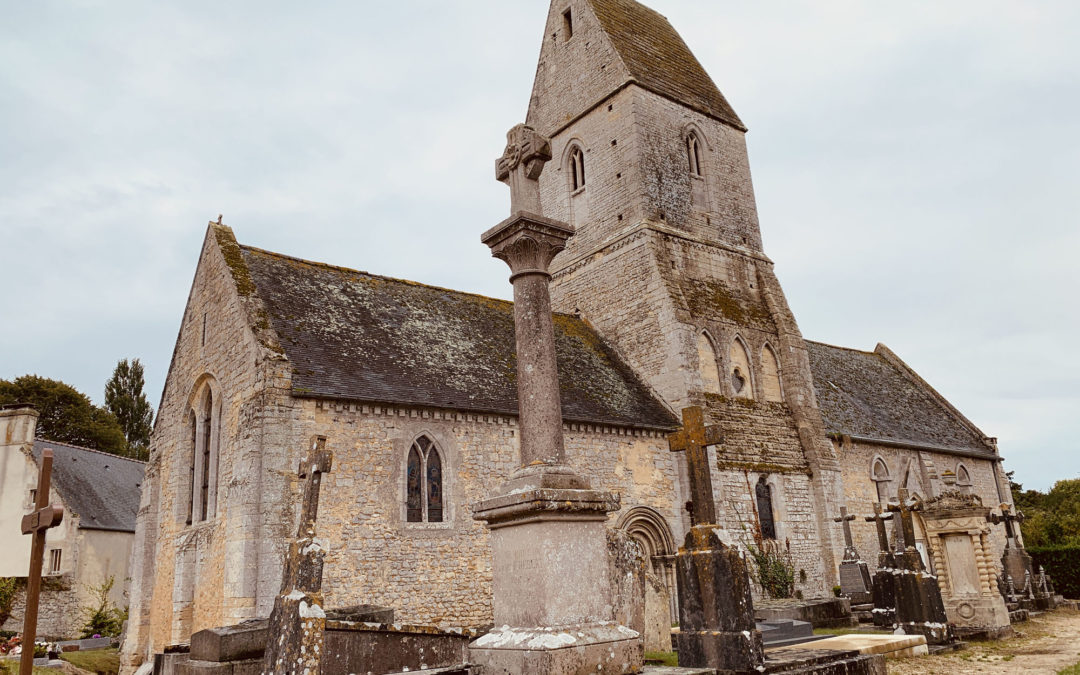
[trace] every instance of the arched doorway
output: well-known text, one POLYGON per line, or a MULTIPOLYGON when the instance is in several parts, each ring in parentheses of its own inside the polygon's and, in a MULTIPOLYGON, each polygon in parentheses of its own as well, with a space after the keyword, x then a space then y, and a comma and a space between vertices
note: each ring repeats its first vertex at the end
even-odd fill
POLYGON ((666 594, 666 607, 658 607, 653 604, 659 602, 657 595, 647 591, 645 601, 646 616, 654 616, 661 611, 667 615, 666 626, 676 621, 678 616, 677 598, 674 567, 676 547, 674 538, 666 521, 660 513, 650 507, 638 506, 627 511, 620 519, 617 526, 624 531, 640 545, 646 558, 650 563, 650 570, 655 580, 661 584, 666 594))

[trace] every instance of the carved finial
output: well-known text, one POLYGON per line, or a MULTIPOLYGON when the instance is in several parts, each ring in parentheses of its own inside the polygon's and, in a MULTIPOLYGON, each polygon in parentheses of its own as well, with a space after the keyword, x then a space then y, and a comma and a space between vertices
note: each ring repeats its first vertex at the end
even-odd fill
POLYGON ((541 216, 540 195, 538 180, 546 163, 552 158, 549 140, 525 124, 517 124, 507 134, 507 144, 503 154, 496 162, 496 180, 507 183, 511 190, 511 213, 526 212, 541 216))
POLYGON ((223 214, 219 214, 217 221, 218 226, 219 225, 222 225, 223 218, 223 214))

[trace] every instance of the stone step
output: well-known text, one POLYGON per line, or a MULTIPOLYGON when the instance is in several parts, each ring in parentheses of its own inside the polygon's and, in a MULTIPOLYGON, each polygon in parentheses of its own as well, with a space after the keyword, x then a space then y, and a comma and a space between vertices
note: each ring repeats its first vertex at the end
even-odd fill
POLYGON ((668 666, 645 666, 642 671, 643 675, 715 675, 715 670, 707 668, 674 667, 668 666))

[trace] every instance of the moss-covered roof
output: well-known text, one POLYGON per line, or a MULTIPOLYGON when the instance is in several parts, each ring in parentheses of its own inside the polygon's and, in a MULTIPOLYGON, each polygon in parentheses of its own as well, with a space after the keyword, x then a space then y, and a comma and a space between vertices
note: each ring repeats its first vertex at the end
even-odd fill
POLYGON ((879 353, 854 350, 806 340, 817 400, 828 432, 844 434, 889 442, 898 442, 983 453, 990 457, 992 453, 979 435, 941 403, 924 383, 906 375, 879 353))
POLYGON ((745 126, 681 37, 664 16, 634 0, 588 0, 597 18, 634 81, 644 87, 743 130, 745 126))
MULTIPOLYGON (((418 405, 470 411, 518 414, 513 303, 303 260, 242 246, 247 268, 291 365, 294 396, 418 405)), ((655 429, 672 429, 678 422, 605 342, 580 319, 556 314, 555 325, 561 396, 565 420, 655 429)))

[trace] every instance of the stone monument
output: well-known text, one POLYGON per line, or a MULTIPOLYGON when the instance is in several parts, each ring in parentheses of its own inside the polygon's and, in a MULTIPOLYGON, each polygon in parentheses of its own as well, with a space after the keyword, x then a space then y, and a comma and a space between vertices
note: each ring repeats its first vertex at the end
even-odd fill
POLYGON ((900 489, 898 493, 899 503, 889 505, 888 510, 898 515, 903 532, 904 548, 895 552, 894 560, 896 624, 899 630, 909 635, 921 634, 925 636, 928 644, 943 644, 953 640, 953 628, 949 623, 937 578, 925 569, 920 553, 915 546, 914 511, 921 510, 922 504, 916 499, 910 499, 906 489, 900 489))
POLYGON ((845 549, 843 558, 839 568, 840 585, 842 594, 850 599, 853 606, 869 604, 873 602, 871 579, 867 563, 863 561, 854 545, 849 521, 856 519, 856 515, 848 514, 846 507, 840 507, 840 516, 833 520, 842 524, 845 542, 845 549))
POLYGON ((957 492, 946 492, 939 496, 924 502, 921 513, 938 578, 938 584, 949 621, 955 624, 961 637, 968 635, 978 635, 996 639, 1011 634, 1009 615, 1004 600, 997 589, 998 580, 989 539, 991 529, 989 524, 990 508, 983 506, 979 496, 957 492))
MULTIPOLYGON (((988 520, 994 524, 1003 524, 1006 532, 1006 545, 1001 558, 1001 563, 1006 582, 1012 582, 1009 601, 1018 603, 1026 609, 1048 610, 1057 607, 1056 599, 1048 584, 1039 584, 1039 578, 1035 572, 1032 559, 1020 542, 1017 533, 1018 526, 1024 522, 1024 514, 1018 511, 1014 514, 1009 503, 1000 504, 1001 515, 990 513, 988 520)), ((1041 575, 1045 578, 1045 573, 1040 570, 1041 575)))
POLYGON ((619 497, 609 492, 590 489, 588 481, 566 465, 559 388, 549 290, 549 264, 575 230, 570 225, 541 216, 538 178, 551 155, 549 141, 522 123, 509 131, 504 155, 496 162, 496 177, 511 187, 511 216, 482 236, 482 241, 510 266, 513 286, 521 465, 494 496, 473 506, 474 518, 485 521, 492 532, 494 630, 471 644, 470 655, 480 675, 503 673, 538 675, 550 673, 616 675, 640 671, 644 657, 639 633, 614 622, 605 525, 608 513, 619 509, 619 497))
POLYGON ((889 542, 886 521, 892 520, 892 513, 884 512, 880 503, 874 502, 874 515, 864 517, 867 522, 875 522, 879 545, 878 566, 872 583, 873 621, 874 625, 882 627, 893 626, 895 622, 895 597, 896 575, 894 571, 896 565, 895 558, 889 542))
POLYGON ((764 670, 764 650, 762 636, 755 623, 749 575, 745 558, 739 551, 724 544, 717 535, 716 514, 706 447, 722 442, 719 426, 704 426, 702 408, 694 406, 682 410, 683 429, 668 437, 671 451, 686 451, 692 501, 691 518, 692 526, 676 556, 676 564, 680 625, 677 643, 680 666, 713 668, 723 672, 751 672, 764 670))
POLYGON ((333 455, 326 448, 326 438, 320 436, 315 439, 310 450, 300 461, 298 472, 300 479, 305 479, 300 522, 296 538, 291 542, 284 572, 281 592, 276 599, 269 621, 269 639, 264 656, 263 673, 320 673, 325 652, 325 632, 326 616, 321 593, 325 548, 315 536, 315 531, 322 474, 331 470, 333 455))

